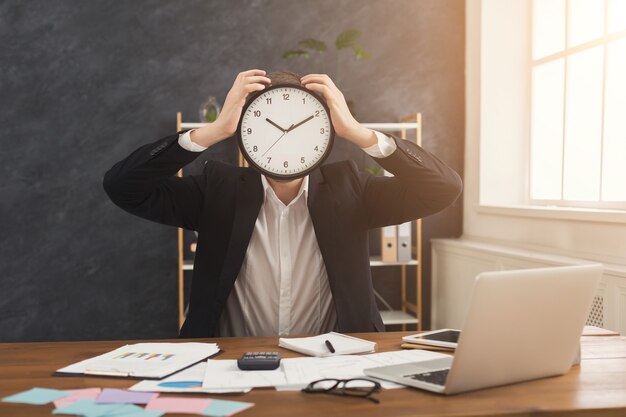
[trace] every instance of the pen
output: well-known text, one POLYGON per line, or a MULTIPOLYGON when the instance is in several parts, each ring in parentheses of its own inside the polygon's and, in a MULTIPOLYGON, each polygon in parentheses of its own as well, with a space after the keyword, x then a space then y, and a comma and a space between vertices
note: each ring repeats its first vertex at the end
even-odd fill
POLYGON ((331 353, 335 353, 335 350, 333 346, 329 340, 326 340, 325 343, 331 353))

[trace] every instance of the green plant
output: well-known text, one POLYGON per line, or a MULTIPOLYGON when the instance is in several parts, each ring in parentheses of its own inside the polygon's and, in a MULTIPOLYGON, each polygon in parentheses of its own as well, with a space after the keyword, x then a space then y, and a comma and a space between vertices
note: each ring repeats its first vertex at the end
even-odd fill
POLYGON ((384 174, 384 170, 382 167, 378 166, 371 166, 366 168, 366 171, 372 175, 376 176, 380 176, 384 174))
POLYGON ((217 118, 217 111, 210 111, 205 114, 205 122, 211 123, 215 121, 217 118))
MULTIPOLYGON (((338 35, 334 43, 336 51, 335 56, 335 72, 334 76, 336 81, 340 78, 340 70, 339 59, 341 50, 351 50, 354 58, 358 60, 369 58, 369 53, 363 48, 359 42, 361 36, 361 32, 355 29, 348 29, 338 35)), ((321 40, 313 38, 307 38, 298 42, 298 48, 289 50, 283 53, 282 59, 302 58, 309 59, 313 53, 316 58, 321 58, 328 50, 326 43, 321 40)), ((321 72, 329 72, 327 68, 321 72)))

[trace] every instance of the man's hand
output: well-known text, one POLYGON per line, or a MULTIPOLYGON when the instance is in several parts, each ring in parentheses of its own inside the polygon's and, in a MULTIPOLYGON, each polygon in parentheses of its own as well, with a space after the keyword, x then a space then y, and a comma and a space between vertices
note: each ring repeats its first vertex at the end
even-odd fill
POLYGON ((342 92, 338 89, 328 75, 322 74, 310 74, 301 78, 301 82, 307 89, 321 93, 324 97, 328 105, 333 126, 336 134, 348 140, 362 148, 366 148, 377 143, 377 138, 373 131, 360 125, 354 118, 350 112, 342 92))
POLYGON ((238 74, 230 90, 227 95, 222 109, 216 121, 192 132, 191 137, 192 141, 202 146, 207 147, 220 141, 232 136, 236 131, 247 96, 251 93, 265 89, 266 85, 271 84, 271 80, 265 76, 265 70, 253 69, 238 74))

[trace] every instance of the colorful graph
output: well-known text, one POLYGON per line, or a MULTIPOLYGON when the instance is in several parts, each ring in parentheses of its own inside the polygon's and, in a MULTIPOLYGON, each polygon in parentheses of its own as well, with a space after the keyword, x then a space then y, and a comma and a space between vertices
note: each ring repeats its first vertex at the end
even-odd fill
POLYGON ((135 352, 127 352, 114 357, 113 359, 135 359, 152 360, 156 360, 165 361, 177 355, 174 354, 164 353, 135 352))

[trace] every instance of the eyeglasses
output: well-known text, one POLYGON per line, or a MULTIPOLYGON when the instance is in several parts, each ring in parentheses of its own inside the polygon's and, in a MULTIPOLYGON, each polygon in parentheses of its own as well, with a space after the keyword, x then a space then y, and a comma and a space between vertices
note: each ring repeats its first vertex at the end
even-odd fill
POLYGON ((303 392, 313 394, 324 393, 365 398, 375 403, 380 403, 379 399, 373 397, 370 395, 381 392, 381 386, 379 382, 363 378, 356 378, 352 379, 324 379, 311 382, 306 388, 302 389, 303 392))

